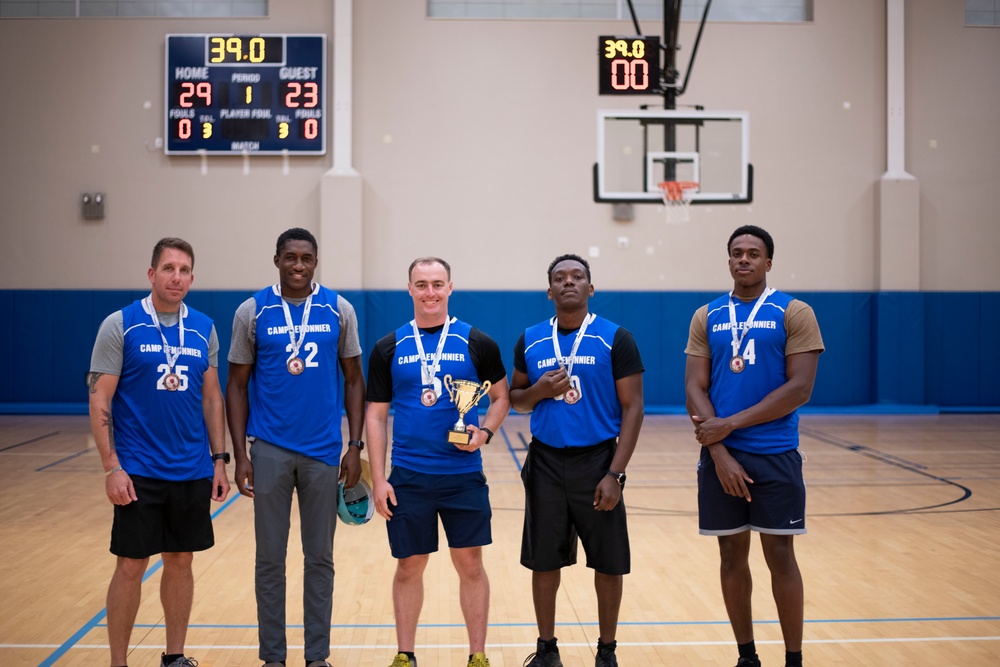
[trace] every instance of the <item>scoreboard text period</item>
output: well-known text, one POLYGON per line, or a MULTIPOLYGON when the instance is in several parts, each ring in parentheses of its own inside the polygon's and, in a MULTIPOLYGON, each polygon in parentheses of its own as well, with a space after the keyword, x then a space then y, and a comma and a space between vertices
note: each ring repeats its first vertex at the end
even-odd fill
POLYGON ((322 155, 326 153, 325 105, 326 35, 264 35, 186 34, 166 36, 165 137, 167 154, 281 154, 286 151, 295 154, 322 155))

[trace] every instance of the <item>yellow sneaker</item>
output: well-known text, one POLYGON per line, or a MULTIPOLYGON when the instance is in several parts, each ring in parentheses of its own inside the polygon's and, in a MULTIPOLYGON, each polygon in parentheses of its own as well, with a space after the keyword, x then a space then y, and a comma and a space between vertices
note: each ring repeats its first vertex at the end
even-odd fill
POLYGON ((489 661, 484 652, 477 652, 472 655, 467 664, 467 667, 489 667, 490 665, 489 661))
POLYGON ((390 667, 417 667, 417 661, 415 657, 411 660, 405 653, 398 653, 395 657, 390 667))

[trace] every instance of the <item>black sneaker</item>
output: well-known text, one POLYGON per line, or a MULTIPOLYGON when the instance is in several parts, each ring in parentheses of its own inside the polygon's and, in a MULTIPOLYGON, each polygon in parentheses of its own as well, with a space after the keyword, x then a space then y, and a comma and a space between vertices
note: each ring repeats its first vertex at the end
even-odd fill
POLYGON ((736 667, 761 667, 761 663, 758 657, 755 656, 754 658, 747 658, 743 657, 739 658, 738 662, 736 667))
POLYGON ((563 667, 558 650, 550 651, 545 651, 545 642, 539 640, 537 644, 537 651, 529 655, 523 663, 523 667, 563 667))
POLYGON ((617 659, 615 654, 616 642, 606 645, 600 642, 599 641, 595 662, 595 667, 618 667, 617 659))
POLYGON ((198 667, 198 661, 187 657, 182 656, 169 663, 169 664, 165 662, 165 654, 161 654, 161 667, 198 667))

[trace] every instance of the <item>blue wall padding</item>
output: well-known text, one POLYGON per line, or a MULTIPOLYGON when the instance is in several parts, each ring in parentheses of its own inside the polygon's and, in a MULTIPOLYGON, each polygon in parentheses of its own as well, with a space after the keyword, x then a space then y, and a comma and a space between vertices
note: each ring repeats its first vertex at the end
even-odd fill
MULTIPOLYGON (((987 407, 1000 406, 1000 384, 995 379, 998 365, 995 341, 1000 327, 1000 292, 801 292, 793 295, 814 306, 827 349, 821 358, 811 406, 853 406, 883 404, 987 407)), ((0 309, 10 315, 0 323, 0 405, 9 412, 22 405, 86 403, 85 377, 96 332, 106 314, 146 295, 147 291, 109 290, 0 290, 0 309)), ((693 311, 718 295, 713 292, 596 292, 589 309, 630 329, 638 342, 646 369, 644 377, 645 399, 648 406, 683 406, 684 348, 693 311)), ((488 332, 499 344, 510 374, 514 345, 524 327, 550 317, 554 312, 545 292, 456 291, 450 299, 450 313, 488 332)), ((368 352, 380 337, 412 319, 412 302, 406 291, 344 291, 344 295, 357 309, 366 373, 368 352)), ((225 387, 233 313, 250 291, 191 291, 186 302, 214 318, 221 345, 220 379, 225 387)))

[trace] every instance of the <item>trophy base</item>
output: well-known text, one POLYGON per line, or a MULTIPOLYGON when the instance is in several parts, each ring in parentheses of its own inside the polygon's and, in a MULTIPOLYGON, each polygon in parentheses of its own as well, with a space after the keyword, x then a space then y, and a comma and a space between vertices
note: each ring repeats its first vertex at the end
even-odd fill
POLYGON ((471 440, 471 433, 464 431, 449 430, 448 435, 448 442, 452 444, 461 445, 465 446, 470 444, 471 440))

